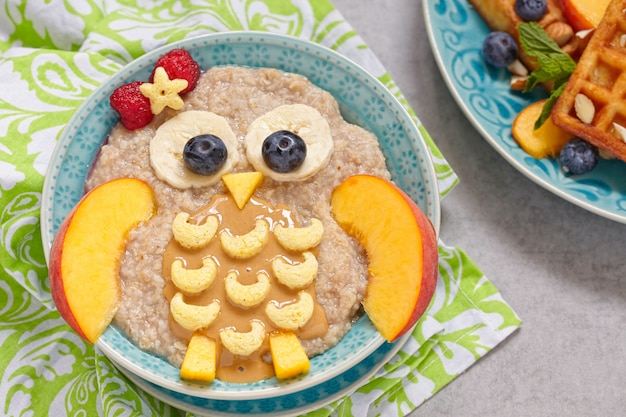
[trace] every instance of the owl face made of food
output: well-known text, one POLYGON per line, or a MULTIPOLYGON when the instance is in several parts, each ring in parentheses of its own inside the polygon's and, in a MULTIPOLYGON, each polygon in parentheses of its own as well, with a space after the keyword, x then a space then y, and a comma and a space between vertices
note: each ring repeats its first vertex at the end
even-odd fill
POLYGON ((50 288, 61 315, 87 341, 94 342, 111 322, 140 348, 179 366, 182 379, 193 381, 253 382, 271 377, 286 379, 309 371, 309 358, 333 348, 346 334, 364 310, 387 341, 394 341, 416 323, 431 299, 437 277, 437 240, 431 223, 407 195, 393 184, 376 136, 344 119, 334 98, 302 76, 267 68, 213 67, 201 73, 187 52, 176 49, 159 60, 150 81, 123 84, 111 96, 111 106, 121 115, 96 158, 85 184, 86 194, 60 228, 51 248, 50 288), (106 258, 112 268, 93 274, 92 261, 106 258), (91 233, 93 222, 106 229, 108 233, 91 233), (97 306, 87 300, 98 293, 97 306), (125 207, 118 211, 104 207, 125 207))
POLYGON ((292 208, 283 204, 277 205, 253 195, 265 177, 275 181, 275 189, 283 182, 300 182, 312 177, 328 165, 334 147, 329 124, 315 108, 302 104, 280 105, 255 119, 249 126, 243 140, 246 160, 253 170, 234 173, 233 168, 240 165, 239 141, 226 119, 212 112, 195 110, 181 112, 161 125, 150 143, 150 162, 158 178, 177 189, 210 187, 221 181, 227 190, 225 194, 214 194, 206 205, 192 213, 179 211, 172 222, 172 238, 164 251, 162 272, 165 283, 164 294, 170 305, 170 328, 176 336, 186 341, 188 345, 181 367, 181 375, 188 379, 211 380, 216 375, 223 381, 249 382, 268 378, 275 374, 282 379, 308 370, 308 356, 300 341, 322 339, 329 329, 324 308, 318 303, 314 284, 318 274, 317 249, 325 234, 322 221, 314 217, 301 222, 294 214, 292 208), (211 360, 198 364, 196 358, 205 356, 210 351, 211 360))
MULTIPOLYGON (((144 126, 132 130, 118 123, 103 147, 87 182, 88 189, 120 176, 140 178, 153 188, 158 209, 155 216, 131 232, 119 272, 123 285, 122 301, 113 323, 141 348, 155 353, 181 368, 181 376, 189 380, 257 381, 275 375, 282 379, 307 371, 309 357, 327 351, 347 333, 359 314, 367 282, 367 259, 363 248, 336 223, 329 208, 332 190, 352 174, 367 173, 388 179, 385 161, 374 135, 344 120, 333 97, 301 76, 276 70, 238 67, 213 67, 202 74, 193 90, 182 95, 177 109, 166 106, 144 126), (210 367, 199 369, 193 359, 210 355, 210 367), (277 358, 289 358, 295 354, 295 365, 276 366, 277 358)), ((157 93, 170 90, 158 87, 157 93)))

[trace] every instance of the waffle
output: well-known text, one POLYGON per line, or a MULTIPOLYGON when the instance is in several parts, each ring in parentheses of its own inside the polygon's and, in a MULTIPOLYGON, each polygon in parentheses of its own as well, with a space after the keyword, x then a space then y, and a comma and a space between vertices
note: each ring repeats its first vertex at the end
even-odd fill
MULTIPOLYGON (((519 35, 517 28, 518 24, 524 22, 516 13, 514 9, 515 0, 467 0, 487 24, 491 30, 507 32, 515 39, 520 46, 519 35)), ((584 46, 582 41, 576 36, 574 36, 574 32, 564 16, 559 4, 559 0, 547 0, 547 10, 545 15, 537 22, 546 32, 561 48, 565 52, 575 60, 577 60, 584 46)), ((519 59, 529 71, 537 69, 537 65, 534 59, 525 54, 520 47, 519 55, 519 59)))
POLYGON ((565 131, 582 138, 626 162, 626 0, 611 0, 602 20, 592 36, 562 94, 553 108, 551 116, 554 123, 565 131))

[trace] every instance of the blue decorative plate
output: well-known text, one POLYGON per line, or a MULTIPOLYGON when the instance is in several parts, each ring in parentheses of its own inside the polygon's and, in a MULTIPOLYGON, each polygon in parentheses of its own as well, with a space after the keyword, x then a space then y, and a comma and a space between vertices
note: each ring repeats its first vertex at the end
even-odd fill
MULTIPOLYGON (((303 75, 335 97, 345 118, 368 129, 377 135, 395 182, 409 194, 429 217, 438 231, 440 219, 439 195, 436 177, 429 150, 414 121, 397 99, 374 77, 348 59, 323 46, 287 36, 257 32, 225 32, 184 40, 153 51, 127 65, 93 93, 77 111, 67 126, 52 156, 44 185, 42 209, 42 239, 47 253, 60 224, 83 194, 83 185, 93 160, 111 128, 117 121, 117 114, 110 108, 108 99, 114 89, 124 83, 148 78, 156 60, 169 49, 181 47, 188 50, 204 70, 212 65, 239 65, 257 67, 272 67, 303 75)), ((114 327, 110 326, 97 343, 98 347, 121 368, 154 389, 176 398, 190 398, 195 403, 199 401, 206 407, 220 407, 235 401, 239 410, 263 403, 263 412, 281 411, 309 404, 320 406, 334 398, 334 394, 349 389, 364 376, 372 373, 385 363, 387 357, 401 347, 401 342, 387 344, 367 318, 363 316, 336 347, 312 359, 310 372, 301 378, 280 382, 274 378, 251 384, 230 384, 216 381, 208 387, 180 381, 179 370, 164 360, 139 349, 114 327)))
POLYGON ((509 88, 509 72, 505 69, 495 69, 485 64, 480 52, 483 40, 491 30, 466 0, 423 0, 424 14, 429 37, 436 60, 450 91, 463 111, 479 132, 507 161, 533 181, 555 194, 589 211, 618 222, 626 223, 626 163, 618 160, 601 160, 596 168, 589 173, 577 176, 566 176, 554 158, 535 159, 521 149, 511 135, 511 127, 514 119, 522 108, 544 96, 540 90, 531 94, 513 94, 509 88))

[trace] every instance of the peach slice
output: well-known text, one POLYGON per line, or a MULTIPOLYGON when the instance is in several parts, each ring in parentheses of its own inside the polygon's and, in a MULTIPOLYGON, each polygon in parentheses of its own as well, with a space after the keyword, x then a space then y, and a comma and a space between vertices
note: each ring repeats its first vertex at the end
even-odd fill
POLYGON ((539 117, 547 98, 533 103, 521 110, 514 120, 512 127, 512 135, 514 139, 522 149, 530 155, 537 159, 541 159, 547 157, 554 157, 558 155, 561 149, 573 136, 555 125, 549 117, 539 129, 534 129, 535 122, 539 117))
POLYGON ((604 15, 610 0, 560 0, 560 4, 564 15, 575 31, 578 31, 597 28, 600 21, 604 15))
POLYGON ((431 222, 412 199, 390 181, 370 175, 357 175, 348 178, 333 191, 331 202, 331 211, 338 224, 364 247, 367 253, 369 278, 363 303, 364 310, 383 337, 392 342, 411 329, 427 308, 435 290, 438 274, 438 250, 436 233, 431 222))
POLYGON ((119 270, 126 243, 128 233, 141 222, 149 220, 155 212, 156 205, 152 189, 147 183, 138 179, 125 178, 110 181, 93 189, 82 198, 62 223, 56 235, 51 248, 49 271, 51 294, 59 312, 68 324, 83 338, 90 343, 94 343, 113 319, 121 301, 121 285, 119 277, 119 270))

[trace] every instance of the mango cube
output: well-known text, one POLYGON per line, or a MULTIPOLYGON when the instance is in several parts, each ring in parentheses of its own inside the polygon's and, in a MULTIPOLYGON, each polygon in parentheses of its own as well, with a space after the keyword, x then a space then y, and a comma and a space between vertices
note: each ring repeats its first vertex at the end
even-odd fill
POLYGON ((215 379, 217 359, 217 349, 216 342, 212 339, 201 333, 194 333, 189 342, 186 353, 181 366, 180 377, 184 379, 205 382, 211 382, 215 379))
POLYGON ((270 348, 275 372, 277 379, 282 380, 291 378, 300 374, 308 372, 310 367, 310 361, 299 340, 295 334, 291 332, 275 333, 270 335, 270 348))
POLYGON ((263 178, 263 174, 259 172, 245 172, 243 173, 233 173, 224 175, 222 178, 223 183, 230 192, 238 207, 241 211, 263 178))

